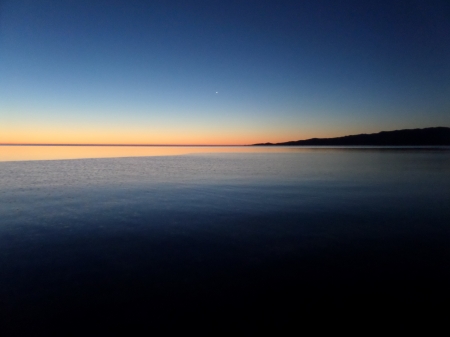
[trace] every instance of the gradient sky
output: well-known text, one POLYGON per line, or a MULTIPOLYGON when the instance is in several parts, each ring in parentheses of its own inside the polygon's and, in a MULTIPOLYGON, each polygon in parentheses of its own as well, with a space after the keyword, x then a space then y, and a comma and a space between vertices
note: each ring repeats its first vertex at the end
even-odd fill
POLYGON ((275 142, 407 128, 450 126, 450 1, 320 1, 213 1, 166 1, 2 0, 0 7, 0 143, 245 144, 270 141, 275 142))

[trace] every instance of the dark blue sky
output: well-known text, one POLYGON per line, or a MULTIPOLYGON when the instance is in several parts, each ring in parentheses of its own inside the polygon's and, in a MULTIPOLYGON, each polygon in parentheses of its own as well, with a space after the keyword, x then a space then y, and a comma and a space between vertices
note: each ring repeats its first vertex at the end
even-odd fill
POLYGON ((406 128, 450 125, 450 1, 106 1, 50 1, 4 0, 1 4, 0 59, 0 142, 59 142, 219 144, 241 144, 265 141, 279 141, 406 128))

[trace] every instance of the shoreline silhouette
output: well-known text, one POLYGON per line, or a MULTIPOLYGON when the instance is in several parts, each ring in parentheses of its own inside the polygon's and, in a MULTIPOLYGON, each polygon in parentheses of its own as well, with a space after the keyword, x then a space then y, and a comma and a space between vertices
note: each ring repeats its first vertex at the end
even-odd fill
POLYGON ((340 137, 328 138, 316 138, 278 143, 261 143, 253 144, 253 146, 433 146, 450 145, 450 127, 431 127, 420 129, 408 129, 389 131, 383 131, 378 133, 368 134, 349 135, 340 137))

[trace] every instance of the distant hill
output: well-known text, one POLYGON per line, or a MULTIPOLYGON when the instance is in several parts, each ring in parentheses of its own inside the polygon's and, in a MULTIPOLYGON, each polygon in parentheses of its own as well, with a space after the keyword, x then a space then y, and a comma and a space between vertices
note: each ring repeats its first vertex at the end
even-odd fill
POLYGON ((362 134, 331 138, 314 138, 305 140, 291 141, 280 143, 266 143, 252 144, 256 146, 272 146, 276 145, 285 146, 293 145, 298 146, 425 146, 446 145, 450 145, 450 128, 446 127, 433 127, 421 129, 407 129, 403 130, 387 131, 371 134, 362 134))

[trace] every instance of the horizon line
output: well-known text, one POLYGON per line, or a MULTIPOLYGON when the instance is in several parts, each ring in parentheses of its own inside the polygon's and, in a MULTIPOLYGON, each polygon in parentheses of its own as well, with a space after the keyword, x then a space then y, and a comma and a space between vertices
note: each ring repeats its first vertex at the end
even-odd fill
POLYGON ((351 136, 372 135, 388 132, 422 130, 426 129, 449 128, 444 126, 435 126, 433 127, 416 128, 402 129, 398 129, 387 131, 381 131, 373 133, 365 133, 353 134, 328 138, 317 138, 317 137, 294 141, 289 141, 273 143, 269 142, 262 143, 242 144, 172 144, 127 144, 115 143, 111 144, 99 143, 0 143, 0 146, 75 146, 96 147, 94 146, 103 147, 174 147, 234 147, 243 146, 266 145, 282 145, 286 143, 301 141, 305 141, 319 139, 327 140, 332 139, 339 138, 343 138, 351 136))
POLYGON ((184 145, 178 144, 98 144, 92 143, 94 144, 89 144, 57 143, 58 144, 52 143, 0 143, 0 146, 102 146, 107 147, 105 146, 138 147, 197 147, 229 147, 246 146, 250 146, 254 144, 233 144, 235 145, 227 144, 223 145, 211 144, 182 144, 184 145))

